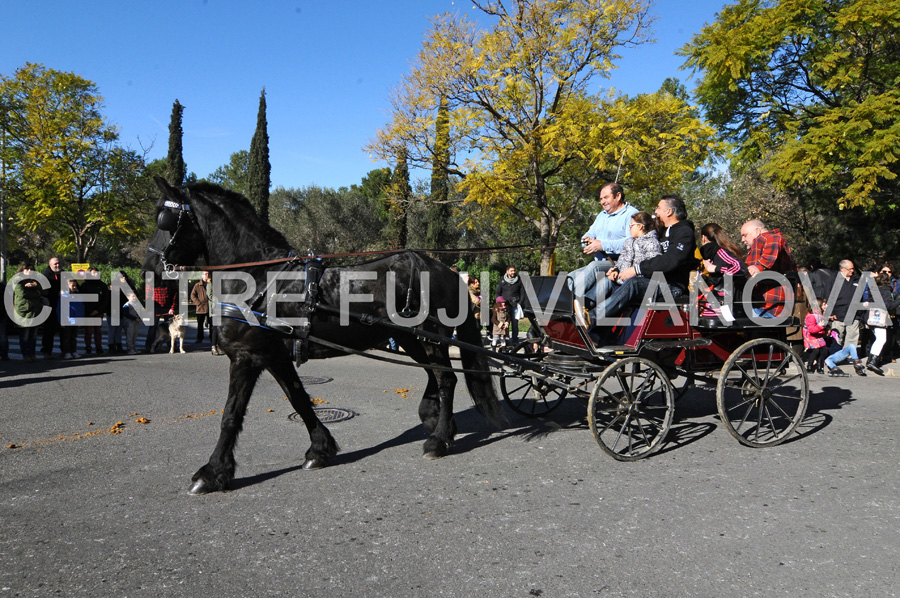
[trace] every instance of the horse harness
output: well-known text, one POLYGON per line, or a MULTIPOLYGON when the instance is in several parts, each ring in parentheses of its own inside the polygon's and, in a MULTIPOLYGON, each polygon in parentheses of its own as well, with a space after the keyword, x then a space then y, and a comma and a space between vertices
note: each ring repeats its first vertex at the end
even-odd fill
MULTIPOLYGON (((221 316, 274 331, 294 340, 294 356, 297 367, 309 359, 309 341, 332 349, 402 365, 420 367, 416 364, 372 355, 330 342, 311 335, 311 316, 318 310, 338 315, 340 310, 329 305, 319 303, 320 284, 325 268, 322 258, 310 252, 307 256, 292 255, 276 261, 283 262, 276 272, 288 272, 301 260, 305 262, 305 299, 299 306, 301 323, 295 326, 275 317, 270 317, 260 305, 276 294, 270 292, 279 280, 278 276, 272 277, 268 284, 254 295, 248 304, 249 311, 255 317, 256 323, 247 319, 246 309, 233 304, 217 303, 221 316)), ((158 255, 166 272, 172 272, 184 268, 168 263, 167 258, 186 221, 198 227, 197 219, 188 202, 165 200, 164 207, 157 216, 157 228, 172 233, 168 244, 161 250, 151 246, 147 250, 158 255)), ((437 344, 447 342, 480 352, 493 353, 485 349, 419 328, 399 325, 387 318, 348 310, 347 315, 365 325, 379 325, 416 334, 423 341, 437 344)), ((413 281, 418 270, 411 255, 409 256, 412 265, 405 306, 398 314, 402 317, 409 317, 414 314, 411 309, 413 281)), ((439 366, 430 366, 432 370, 465 373, 469 370, 439 366)), ((434 316, 428 315, 423 323, 441 324, 434 316)), ((185 188, 184 192, 189 196, 189 190, 185 188)))
MULTIPOLYGON (((493 354, 480 347, 473 346, 419 327, 411 327, 397 324, 388 318, 354 311, 344 311, 319 301, 320 283, 325 267, 323 261, 310 255, 306 258, 305 299, 299 306, 301 324, 295 326, 268 315, 262 303, 275 295, 275 291, 270 292, 278 277, 274 277, 264 289, 256 293, 247 305, 257 322, 247 319, 246 309, 232 304, 218 303, 221 315, 253 326, 269 329, 293 340, 294 359, 297 367, 309 359, 309 343, 312 342, 331 349, 405 366, 422 367, 418 364, 376 356, 325 340, 311 334, 312 330, 311 319, 315 312, 325 312, 336 316, 343 313, 365 325, 378 325, 405 332, 412 332, 422 341, 436 344, 449 342, 472 350, 493 354)), ((405 307, 397 314, 405 319, 415 315, 411 308, 412 285, 419 268, 413 267, 405 307)), ((466 373, 471 370, 439 366, 429 366, 433 370, 466 373)), ((428 314, 423 324, 441 325, 439 320, 428 314)), ((297 262, 293 260, 284 264, 278 271, 287 271, 297 262)))

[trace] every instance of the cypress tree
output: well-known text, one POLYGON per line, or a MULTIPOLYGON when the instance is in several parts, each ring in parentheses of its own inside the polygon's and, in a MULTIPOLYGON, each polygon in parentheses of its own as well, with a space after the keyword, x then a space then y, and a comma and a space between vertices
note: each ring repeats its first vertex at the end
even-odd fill
POLYGON ((412 193, 410 184, 406 150, 402 149, 398 154, 396 166, 392 174, 392 197, 389 207, 389 213, 391 221, 392 233, 395 248, 406 248, 408 240, 408 225, 407 220, 408 208, 412 193))
POLYGON ((445 249, 449 241, 447 231, 447 222, 450 216, 449 197, 449 178, 447 170, 450 161, 449 144, 449 111, 446 98, 442 97, 435 126, 435 148, 432 166, 430 201, 427 211, 426 245, 430 249, 445 249))
POLYGON ((270 176, 271 169, 269 158, 266 110, 265 89, 263 88, 260 98, 257 119, 257 126, 251 142, 248 173, 249 185, 249 199, 254 206, 259 216, 263 221, 268 223, 270 176))
POLYGON ((166 177, 170 184, 175 185, 183 185, 186 177, 186 166, 183 158, 182 149, 182 137, 183 135, 182 124, 184 105, 183 107, 176 98, 173 105, 169 127, 169 144, 168 153, 166 161, 166 177))

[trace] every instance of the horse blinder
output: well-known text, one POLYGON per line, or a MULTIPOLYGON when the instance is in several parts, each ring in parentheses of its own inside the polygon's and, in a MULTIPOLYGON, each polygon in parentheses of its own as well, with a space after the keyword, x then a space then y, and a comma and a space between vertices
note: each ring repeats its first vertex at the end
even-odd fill
POLYGON ((157 228, 164 231, 172 233, 177 229, 180 217, 180 214, 176 214, 174 210, 166 208, 160 211, 157 218, 157 228))

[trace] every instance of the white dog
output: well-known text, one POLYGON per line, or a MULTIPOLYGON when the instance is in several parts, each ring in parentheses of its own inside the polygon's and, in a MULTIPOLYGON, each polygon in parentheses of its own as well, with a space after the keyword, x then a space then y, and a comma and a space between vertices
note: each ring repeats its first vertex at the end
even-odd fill
POLYGON ((184 323, 184 318, 182 314, 176 314, 168 325, 168 329, 171 339, 170 354, 174 353, 176 337, 179 341, 179 353, 185 353, 183 346, 186 331, 184 323))
POLYGON ((156 341, 151 349, 154 353, 159 345, 164 345, 166 341, 170 339, 170 354, 174 354, 176 338, 180 342, 179 353, 186 353, 183 347, 186 329, 184 323, 184 316, 181 314, 176 314, 170 322, 159 324, 156 341))

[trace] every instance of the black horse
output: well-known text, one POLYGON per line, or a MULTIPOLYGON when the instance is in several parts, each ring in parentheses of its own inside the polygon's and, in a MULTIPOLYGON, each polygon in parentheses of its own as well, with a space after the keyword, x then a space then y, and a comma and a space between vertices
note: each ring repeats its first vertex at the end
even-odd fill
MULTIPOLYGON (((315 276, 279 283, 277 293, 306 294, 306 299, 278 303, 275 315, 268 313, 265 298, 275 292, 269 273, 305 267, 306 260, 241 267, 241 271, 250 275, 259 292, 243 306, 253 312, 256 323, 251 325, 235 308, 223 307, 222 321, 219 344, 230 359, 229 389, 218 442, 208 462, 192 476, 191 495, 226 490, 235 473, 234 449, 251 393, 260 374, 266 369, 272 374, 307 427, 311 442, 302 468, 322 468, 340 450, 329 431, 315 415, 311 401, 296 372, 292 348, 307 347, 309 359, 347 354, 336 346, 361 351, 384 345, 393 337, 408 356, 426 368, 428 381, 418 412, 423 425, 430 435, 424 445, 424 457, 439 458, 449 453, 457 429, 453 417, 453 395, 457 379, 450 367, 447 343, 422 342, 413 328, 389 325, 392 305, 404 306, 400 316, 426 318, 419 329, 448 338, 453 331, 446 320, 465 318, 455 326, 459 340, 480 345, 480 332, 469 305, 468 293, 460 293, 460 277, 437 261, 408 250, 354 266, 324 268, 316 286, 315 276), (320 339, 331 345, 295 343, 299 335, 284 321, 308 316, 310 339, 320 339), (371 294, 371 300, 341 305, 342 293, 371 294)), ((156 178, 162 197, 156 206, 157 226, 144 262, 144 270, 155 272, 157 281, 165 278, 166 265, 197 266, 199 261, 213 267, 278 260, 290 256, 291 248, 282 234, 259 220, 247 198, 205 182, 176 188, 156 178)), ((464 350, 460 351, 468 389, 478 411, 494 424, 500 423, 499 406, 485 354, 464 350)), ((234 280, 223 280, 222 294, 244 292, 249 284, 234 280)))

